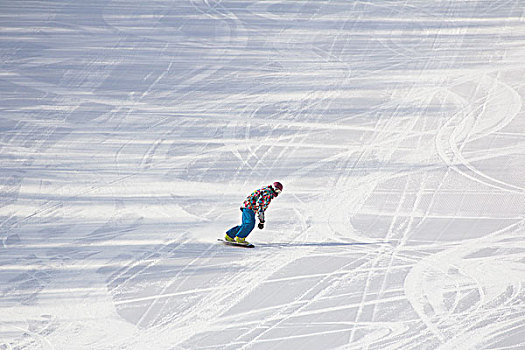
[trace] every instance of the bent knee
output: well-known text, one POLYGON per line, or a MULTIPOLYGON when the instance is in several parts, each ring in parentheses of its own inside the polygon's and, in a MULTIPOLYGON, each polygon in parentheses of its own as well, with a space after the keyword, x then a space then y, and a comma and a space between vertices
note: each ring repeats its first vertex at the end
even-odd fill
POLYGON ((255 226, 255 222, 248 222, 250 223, 245 223, 247 224, 242 226, 245 226, 245 230, 249 230, 249 231, 253 230, 255 226))

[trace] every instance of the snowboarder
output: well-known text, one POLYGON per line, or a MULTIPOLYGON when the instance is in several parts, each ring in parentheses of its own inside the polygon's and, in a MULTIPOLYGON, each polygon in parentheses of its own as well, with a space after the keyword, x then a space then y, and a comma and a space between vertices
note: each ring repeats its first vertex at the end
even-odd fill
POLYGON ((279 182, 275 182, 271 185, 263 187, 255 191, 245 199, 242 207, 240 208, 242 212, 242 224, 234 227, 227 231, 224 240, 230 242, 235 242, 248 245, 251 244, 246 241, 246 237, 251 233, 255 226, 255 215, 257 215, 259 221, 258 226, 259 230, 264 228, 265 218, 264 213, 271 201, 281 193, 283 189, 283 185, 279 182))

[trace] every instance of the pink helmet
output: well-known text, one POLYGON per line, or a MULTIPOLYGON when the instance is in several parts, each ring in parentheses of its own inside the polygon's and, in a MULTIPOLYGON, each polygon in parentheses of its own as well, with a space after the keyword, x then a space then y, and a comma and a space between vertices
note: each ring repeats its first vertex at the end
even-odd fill
POLYGON ((283 185, 279 182, 274 182, 272 186, 273 186, 273 187, 276 191, 278 193, 282 192, 283 188, 283 185))

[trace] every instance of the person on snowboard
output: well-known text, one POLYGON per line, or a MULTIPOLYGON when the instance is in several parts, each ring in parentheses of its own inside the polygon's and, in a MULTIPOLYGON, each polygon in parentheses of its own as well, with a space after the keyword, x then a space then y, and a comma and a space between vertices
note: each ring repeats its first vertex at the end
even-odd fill
POLYGON ((271 185, 263 187, 255 191, 245 199, 242 207, 240 208, 242 212, 242 224, 234 227, 227 231, 225 236, 225 240, 231 242, 235 242, 243 244, 250 244, 246 240, 247 237, 255 227, 255 215, 257 214, 259 222, 258 228, 263 230, 265 221, 264 213, 272 199, 276 198, 283 190, 283 185, 279 182, 275 182, 271 185))

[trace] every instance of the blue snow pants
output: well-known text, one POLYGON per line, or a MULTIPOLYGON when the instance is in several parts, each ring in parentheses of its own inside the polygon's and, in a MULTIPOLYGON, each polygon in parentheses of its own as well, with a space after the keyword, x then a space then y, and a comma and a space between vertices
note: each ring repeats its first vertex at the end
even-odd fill
POLYGON ((251 232, 255 226, 255 214, 253 210, 245 208, 242 208, 242 224, 234 227, 227 231, 227 235, 233 238, 235 237, 246 238, 251 232))

